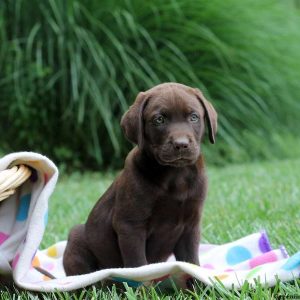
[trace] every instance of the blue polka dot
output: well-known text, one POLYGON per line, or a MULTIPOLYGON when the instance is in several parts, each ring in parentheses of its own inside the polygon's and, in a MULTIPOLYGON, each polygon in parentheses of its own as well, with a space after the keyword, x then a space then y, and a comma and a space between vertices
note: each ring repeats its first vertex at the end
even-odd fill
POLYGON ((44 215, 44 225, 46 226, 48 222, 48 211, 46 211, 46 213, 44 215))
POLYGON ((297 253, 290 257, 287 261, 282 267, 282 269, 286 270, 287 271, 293 270, 294 269, 300 266, 300 252, 297 252, 297 253))
POLYGON ((247 260, 251 258, 252 256, 249 250, 246 248, 242 246, 234 246, 228 250, 226 257, 226 260, 229 265, 234 265, 247 260))
POLYGON ((28 212, 31 198, 31 194, 26 194, 21 197, 18 212, 16 218, 17 221, 22 221, 26 220, 28 216, 28 212))

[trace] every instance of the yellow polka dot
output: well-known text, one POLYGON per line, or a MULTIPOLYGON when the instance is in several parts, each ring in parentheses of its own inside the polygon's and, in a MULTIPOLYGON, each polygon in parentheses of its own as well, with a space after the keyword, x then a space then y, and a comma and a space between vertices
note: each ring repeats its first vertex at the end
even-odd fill
POLYGON ((38 257, 36 255, 32 261, 32 266, 35 267, 40 267, 40 262, 38 257))
POLYGON ((51 257, 57 257, 57 255, 58 255, 56 246, 52 246, 48 248, 47 251, 47 255, 51 257))
POLYGON ((195 264, 190 263, 186 263, 191 267, 197 269, 199 268, 199 266, 195 264))
POLYGON ((230 276, 227 274, 221 274, 214 277, 220 280, 222 280, 230 276))
POLYGON ((51 280, 51 278, 45 275, 43 277, 44 282, 45 281, 51 280))

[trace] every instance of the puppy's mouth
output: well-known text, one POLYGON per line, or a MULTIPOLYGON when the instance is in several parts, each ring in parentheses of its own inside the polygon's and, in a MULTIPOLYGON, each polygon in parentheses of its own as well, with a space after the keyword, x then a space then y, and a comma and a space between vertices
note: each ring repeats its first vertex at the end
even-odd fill
POLYGON ((177 159, 172 161, 164 162, 168 165, 176 167, 182 167, 194 164, 195 162, 195 160, 186 159, 182 158, 179 159, 177 159))
POLYGON ((190 165, 195 164, 200 154, 200 148, 195 146, 190 148, 183 151, 174 151, 172 148, 171 150, 169 145, 157 146, 151 145, 152 151, 153 154, 158 163, 165 166, 182 167, 190 165))
POLYGON ((157 158, 158 162, 162 165, 165 165, 177 167, 182 167, 194 164, 196 162, 197 158, 195 158, 179 157, 170 159, 168 158, 163 158, 159 156, 157 158))

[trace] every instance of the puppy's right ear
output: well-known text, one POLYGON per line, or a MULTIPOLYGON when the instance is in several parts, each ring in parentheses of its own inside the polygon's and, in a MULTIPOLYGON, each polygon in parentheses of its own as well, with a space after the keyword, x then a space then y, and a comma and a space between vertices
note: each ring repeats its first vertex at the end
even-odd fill
POLYGON ((140 92, 135 100, 135 102, 130 106, 128 110, 123 116, 121 120, 121 126, 126 137, 129 141, 142 147, 143 139, 144 135, 143 116, 143 112, 147 102, 147 94, 144 92, 140 92))
POLYGON ((194 91, 203 108, 204 108, 205 114, 205 118, 207 123, 209 134, 209 138, 211 143, 214 144, 215 142, 215 137, 217 130, 217 113, 216 111, 210 102, 205 98, 203 94, 200 90, 196 88, 194 91))

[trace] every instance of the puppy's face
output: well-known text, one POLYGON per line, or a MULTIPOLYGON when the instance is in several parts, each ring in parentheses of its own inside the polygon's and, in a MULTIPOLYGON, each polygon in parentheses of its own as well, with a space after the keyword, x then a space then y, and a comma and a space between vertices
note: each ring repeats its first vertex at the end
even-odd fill
POLYGON ((128 111, 122 118, 121 125, 127 138, 131 141, 152 154, 161 165, 168 165, 178 167, 194 164, 200 155, 200 145, 205 129, 205 120, 208 125, 210 139, 213 144, 217 125, 217 114, 209 102, 205 99, 200 91, 180 84, 172 83, 165 83, 157 86, 143 93, 139 94, 135 102, 128 111))
POLYGON ((195 163, 199 156, 200 152, 200 143, 204 130, 204 110, 196 96, 185 91, 179 88, 169 87, 152 93, 151 100, 149 100, 143 112, 144 132, 144 144, 147 149, 152 152, 157 161, 162 165, 183 166, 195 163))

